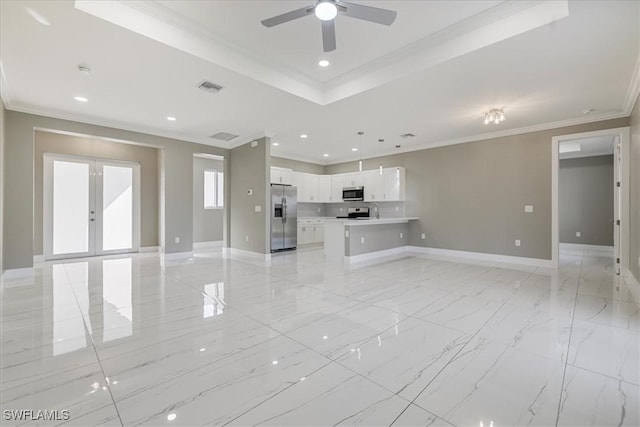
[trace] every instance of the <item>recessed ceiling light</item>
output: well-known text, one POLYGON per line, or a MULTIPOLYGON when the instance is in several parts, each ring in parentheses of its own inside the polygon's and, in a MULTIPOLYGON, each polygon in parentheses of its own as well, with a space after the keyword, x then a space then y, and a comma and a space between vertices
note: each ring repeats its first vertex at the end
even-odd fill
POLYGON ((304 139, 308 138, 308 135, 306 134, 302 134, 301 133, 300 138, 304 139))
POLYGON ((330 64, 331 63, 327 60, 320 60, 318 63, 319 66, 322 67, 328 67, 330 64))
POLYGON ((327 153, 323 154, 323 157, 329 157, 329 154, 325 154, 327 153))
POLYGON ((26 10, 32 18, 38 22, 39 23, 45 26, 50 26, 51 24, 49 20, 44 16, 35 10, 31 8, 27 7, 26 10))
POLYGON ((84 103, 88 102, 88 99, 85 97, 79 96, 75 96, 74 99, 75 100, 79 102, 83 102, 84 103))
POLYGON ((175 121, 177 120, 176 117, 170 116, 168 116, 167 119, 169 121, 175 121))
POLYGON ((358 151, 358 148, 352 148, 351 150, 354 152, 358 151))
POLYGON ((279 143, 275 142, 273 142, 272 145, 275 146, 279 146, 279 143))

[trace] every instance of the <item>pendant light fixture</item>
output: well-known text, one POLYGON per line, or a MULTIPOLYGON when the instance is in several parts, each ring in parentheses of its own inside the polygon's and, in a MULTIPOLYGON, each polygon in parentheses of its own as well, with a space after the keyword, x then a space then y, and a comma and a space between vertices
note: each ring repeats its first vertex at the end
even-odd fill
POLYGON ((498 124, 505 120, 504 110, 501 108, 495 108, 486 112, 485 115, 484 124, 487 125, 490 123, 498 124))

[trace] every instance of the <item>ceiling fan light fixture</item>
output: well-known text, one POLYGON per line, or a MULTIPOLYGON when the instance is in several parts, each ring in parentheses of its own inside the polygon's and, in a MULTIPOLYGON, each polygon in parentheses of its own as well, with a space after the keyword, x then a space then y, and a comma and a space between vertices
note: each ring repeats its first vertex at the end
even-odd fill
POLYGON ((338 9, 334 2, 329 0, 323 0, 316 5, 314 10, 315 16, 319 19, 323 21, 330 21, 334 19, 337 15, 338 9))

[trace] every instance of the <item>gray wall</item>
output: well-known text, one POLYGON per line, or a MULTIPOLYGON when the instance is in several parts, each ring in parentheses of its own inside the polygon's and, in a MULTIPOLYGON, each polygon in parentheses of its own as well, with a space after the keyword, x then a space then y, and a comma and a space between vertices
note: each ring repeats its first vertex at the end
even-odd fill
POLYGON ((631 132, 630 163, 630 250, 629 267, 636 280, 640 281, 640 103, 637 100, 631 116, 631 132))
POLYGON ((159 204, 158 195, 159 191, 158 178, 158 150, 153 148, 129 144, 118 143, 90 137, 75 136, 41 131, 34 131, 34 255, 43 255, 43 240, 44 236, 43 223, 43 161, 45 153, 51 153, 91 157, 134 162, 140 163, 140 247, 159 246, 158 232, 159 228, 158 212, 159 204))
POLYGON ((286 168, 288 168, 298 172, 302 172, 316 174, 321 175, 325 174, 325 166, 313 163, 283 158, 275 157, 271 157, 271 166, 286 168))
POLYGON ((193 218, 192 209, 193 153, 201 153, 228 156, 228 150, 184 141, 130 131, 11 111, 7 111, 5 117, 5 156, 12 161, 5 162, 4 197, 12 202, 6 206, 4 212, 3 256, 5 269, 32 267, 34 251, 34 143, 33 139, 34 129, 50 129, 124 141, 131 141, 163 149, 160 161, 161 189, 164 185, 164 193, 161 198, 160 209, 161 226, 160 239, 166 253, 186 252, 192 250, 193 218), (179 243, 173 243, 176 236, 181 238, 179 243))
MULTIPOLYGON (((535 258, 551 260, 551 140, 553 136, 628 126, 629 118, 623 118, 586 124, 417 151, 364 160, 363 169, 375 169, 381 164, 385 167, 404 166, 406 170, 407 187, 406 216, 418 216, 421 220, 412 222, 409 228, 409 245, 535 258), (527 204, 534 204, 534 212, 526 215, 523 207, 527 204), (513 245, 516 239, 522 240, 520 248, 513 245), (426 232, 427 240, 419 238, 422 232, 426 232)), ((357 170, 357 162, 326 166, 326 174, 349 172, 357 170)))
POLYGON ((400 223, 398 224, 389 224, 367 225, 348 227, 351 236, 345 238, 345 256, 352 256, 406 246, 408 243, 408 231, 409 227, 407 223, 400 223), (365 238, 364 243, 362 243, 361 237, 365 238))
POLYGON ((613 219, 614 215, 613 206, 614 202, 613 183, 614 176, 613 165, 613 154, 604 156, 586 157, 560 160, 558 180, 559 192, 559 238, 561 243, 571 243, 609 246, 613 246, 613 219), (580 232, 581 236, 577 237, 575 232, 580 232))
POLYGON ((262 138, 257 141, 257 146, 253 147, 248 143, 230 150, 229 167, 227 168, 230 184, 229 196, 231 205, 229 213, 230 233, 229 240, 231 248, 261 253, 270 253, 270 241, 267 237, 269 230, 268 216, 270 211, 270 193, 268 188, 270 181, 270 138, 262 138), (261 212, 255 212, 255 206, 260 206, 261 212), (248 189, 252 189, 252 195, 248 195, 248 189))
POLYGON ((217 171, 224 172, 224 165, 222 160, 209 159, 198 157, 194 157, 193 178, 193 238, 194 242, 202 242, 219 241, 223 239, 223 209, 204 209, 204 171, 212 169, 217 171))
POLYGON ((4 200, 4 193, 3 189, 5 180, 4 175, 4 151, 5 129, 5 108, 2 100, 0 97, 0 277, 4 271, 3 256, 3 247, 2 243, 3 239, 3 222, 4 200))

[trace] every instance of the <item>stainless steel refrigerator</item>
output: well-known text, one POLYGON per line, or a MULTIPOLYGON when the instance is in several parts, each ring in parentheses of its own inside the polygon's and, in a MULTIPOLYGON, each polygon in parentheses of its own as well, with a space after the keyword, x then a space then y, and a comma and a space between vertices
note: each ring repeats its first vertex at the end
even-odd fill
POLYGON ((295 249, 297 245, 297 188, 292 186, 287 185, 271 184, 271 252, 286 250, 295 249))

